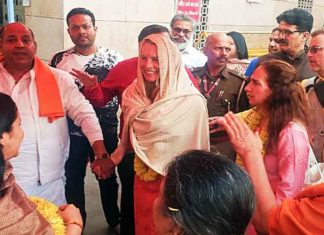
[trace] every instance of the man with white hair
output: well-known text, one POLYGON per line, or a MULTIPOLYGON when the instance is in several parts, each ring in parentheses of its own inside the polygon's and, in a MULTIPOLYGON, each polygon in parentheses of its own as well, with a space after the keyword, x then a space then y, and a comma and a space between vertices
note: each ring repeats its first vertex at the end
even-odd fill
POLYGON ((184 64, 188 69, 192 69, 198 67, 202 67, 206 63, 207 59, 204 55, 192 46, 192 42, 194 25, 195 21, 188 16, 183 14, 176 14, 172 19, 170 24, 171 28, 171 35, 172 39, 176 44, 180 50, 184 64))

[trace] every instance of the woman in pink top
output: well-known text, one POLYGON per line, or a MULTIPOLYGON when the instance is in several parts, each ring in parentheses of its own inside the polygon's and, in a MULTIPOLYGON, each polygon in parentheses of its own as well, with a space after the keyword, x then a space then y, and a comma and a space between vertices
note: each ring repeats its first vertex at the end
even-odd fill
MULTIPOLYGON (((308 101, 305 93, 297 78, 298 77, 296 69, 289 64, 285 62, 277 60, 268 60, 260 65, 251 76, 251 81, 245 88, 250 104, 253 108, 237 115, 244 120, 251 130, 258 133, 262 141, 262 153, 264 157, 264 162, 270 184, 275 195, 277 201, 279 205, 284 198, 290 198, 303 189, 305 173, 307 167, 309 152, 309 143, 307 131, 308 119, 307 120, 308 106, 308 101)), ((211 127, 221 119, 217 118, 210 121, 211 127)), ((237 155, 237 163, 243 166, 242 159, 237 155)), ((215 129, 210 132, 219 131, 215 129)))
POLYGON ((308 103, 306 95, 302 87, 297 79, 297 71, 289 64, 285 62, 277 60, 269 60, 260 65, 251 76, 251 82, 245 87, 250 104, 253 108, 238 115, 248 124, 248 125, 254 132, 258 132, 261 138, 263 146, 262 152, 264 156, 264 162, 269 181, 279 204, 284 198, 290 198, 303 189, 305 173, 307 167, 309 152, 309 142, 306 128, 308 123, 307 117, 308 109, 308 103))

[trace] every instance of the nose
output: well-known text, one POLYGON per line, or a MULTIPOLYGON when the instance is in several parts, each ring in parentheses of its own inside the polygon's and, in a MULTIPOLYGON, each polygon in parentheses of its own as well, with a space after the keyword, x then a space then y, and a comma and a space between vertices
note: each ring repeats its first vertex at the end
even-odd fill
POLYGON ((21 39, 17 39, 16 43, 15 44, 16 47, 24 47, 25 46, 21 39))
POLYGON ((151 59, 147 59, 146 61, 145 59, 144 65, 146 68, 150 68, 153 67, 153 63, 151 59))
POLYGON ((286 36, 282 31, 280 34, 279 32, 278 38, 280 39, 284 39, 286 36))
POLYGON ((307 56, 308 57, 312 57, 313 55, 308 49, 307 56))
POLYGON ((247 92, 251 91, 250 84, 250 82, 248 82, 247 86, 243 89, 247 92))
POLYGON ((181 30, 178 34, 179 36, 184 37, 185 35, 183 31, 181 30))

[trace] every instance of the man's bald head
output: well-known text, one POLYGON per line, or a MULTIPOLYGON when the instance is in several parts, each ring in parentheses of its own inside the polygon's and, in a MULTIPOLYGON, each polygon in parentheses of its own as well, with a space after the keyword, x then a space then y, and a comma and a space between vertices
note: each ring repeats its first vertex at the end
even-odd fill
POLYGON ((29 31, 34 41, 35 39, 34 34, 32 30, 22 23, 18 22, 13 22, 15 23, 11 23, 3 26, 0 30, 0 39, 3 39, 3 36, 5 32, 8 28, 11 29, 17 30, 21 29, 25 29, 29 31))
POLYGON ((209 47, 210 45, 214 45, 214 44, 219 42, 219 41, 223 42, 227 42, 230 47, 230 45, 229 36, 224 33, 220 32, 216 32, 211 34, 207 37, 205 44, 205 47, 209 47))
POLYGON ((213 33, 208 36, 205 43, 204 52, 208 59, 207 62, 209 69, 216 68, 220 68, 225 66, 227 62, 231 48, 230 50, 230 44, 229 37, 224 33, 216 32, 218 33, 213 33))

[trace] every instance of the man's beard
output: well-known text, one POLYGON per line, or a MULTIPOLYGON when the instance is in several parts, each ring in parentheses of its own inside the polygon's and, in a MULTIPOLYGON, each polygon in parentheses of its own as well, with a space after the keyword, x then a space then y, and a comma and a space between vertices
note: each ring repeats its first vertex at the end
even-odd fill
POLYGON ((172 37, 173 42, 177 45, 180 51, 184 51, 187 47, 187 46, 192 44, 192 40, 190 40, 186 38, 183 39, 186 41, 182 42, 178 42, 177 39, 177 37, 172 37))

